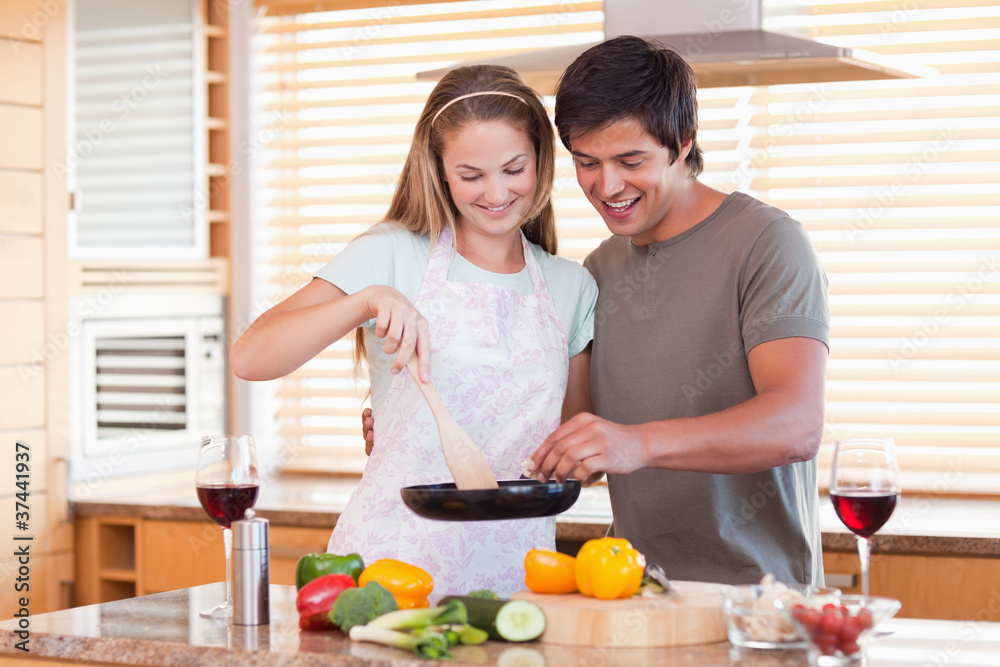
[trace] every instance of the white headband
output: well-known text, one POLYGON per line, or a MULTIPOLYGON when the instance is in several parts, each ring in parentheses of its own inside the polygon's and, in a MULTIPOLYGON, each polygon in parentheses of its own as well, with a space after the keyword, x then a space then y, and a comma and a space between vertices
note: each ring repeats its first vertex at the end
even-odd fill
POLYGON ((528 103, 520 96, 512 93, 501 91, 479 91, 461 95, 452 99, 440 108, 433 117, 430 124, 433 125, 444 110, 456 102, 467 98, 486 95, 498 95, 511 97, 518 100, 527 105, 528 103))

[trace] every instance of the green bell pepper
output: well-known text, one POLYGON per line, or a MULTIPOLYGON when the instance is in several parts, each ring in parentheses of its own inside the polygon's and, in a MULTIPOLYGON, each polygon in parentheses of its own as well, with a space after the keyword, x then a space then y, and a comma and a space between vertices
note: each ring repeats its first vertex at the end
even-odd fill
POLYGON ((316 578, 328 574, 349 574, 356 582, 365 567, 361 556, 356 553, 341 556, 328 553, 310 553, 301 557, 297 562, 295 579, 297 591, 301 589, 306 584, 316 578))

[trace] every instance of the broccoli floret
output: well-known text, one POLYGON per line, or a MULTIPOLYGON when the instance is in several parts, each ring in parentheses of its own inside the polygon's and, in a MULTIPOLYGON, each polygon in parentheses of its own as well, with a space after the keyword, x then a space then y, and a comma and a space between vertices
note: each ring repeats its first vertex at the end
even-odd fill
POLYGON ((399 609, 396 601, 392 594, 382 585, 374 581, 369 581, 364 588, 348 588, 339 594, 329 614, 330 621, 347 633, 354 625, 365 625, 378 616, 399 609))
POLYGON ((484 599, 500 600, 499 595, 495 592, 490 590, 484 589, 469 592, 466 597, 484 599))

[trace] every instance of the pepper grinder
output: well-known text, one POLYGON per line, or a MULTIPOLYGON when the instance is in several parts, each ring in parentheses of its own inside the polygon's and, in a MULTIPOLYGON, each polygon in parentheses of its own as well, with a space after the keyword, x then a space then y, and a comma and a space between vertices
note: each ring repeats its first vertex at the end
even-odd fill
POLYGON ((233 575, 233 619, 235 625, 269 625, 269 563, 268 520, 255 517, 254 509, 250 508, 245 511, 244 519, 233 522, 233 546, 232 553, 233 575))

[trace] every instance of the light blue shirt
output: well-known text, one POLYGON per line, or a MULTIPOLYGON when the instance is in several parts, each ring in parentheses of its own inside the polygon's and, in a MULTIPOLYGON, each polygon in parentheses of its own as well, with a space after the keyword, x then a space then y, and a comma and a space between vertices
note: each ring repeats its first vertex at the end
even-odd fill
MULTIPOLYGON (((368 286, 387 285, 398 290, 414 304, 422 284, 430 253, 430 239, 387 223, 380 223, 348 244, 338 255, 316 272, 315 277, 324 279, 348 294, 353 294, 368 286)), ((598 292, 596 283, 590 273, 577 262, 549 254, 535 244, 528 244, 539 265, 568 342, 568 355, 572 357, 584 350, 593 338, 594 314, 598 292)), ((450 282, 487 282, 525 293, 533 292, 531 279, 526 268, 515 274, 499 274, 490 272, 470 263, 455 251, 448 275, 450 282)), ((377 414, 393 377, 389 373, 374 372, 377 368, 388 368, 393 358, 383 352, 384 340, 377 339, 374 334, 375 320, 369 320, 364 327, 370 369, 373 411, 377 414)))

